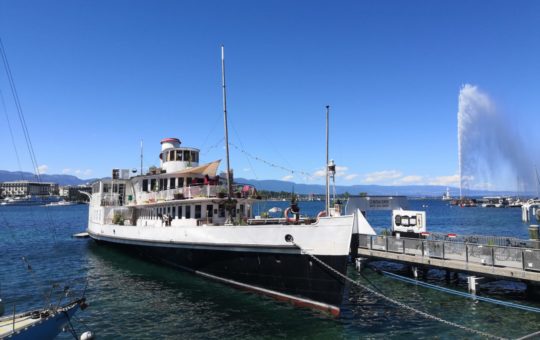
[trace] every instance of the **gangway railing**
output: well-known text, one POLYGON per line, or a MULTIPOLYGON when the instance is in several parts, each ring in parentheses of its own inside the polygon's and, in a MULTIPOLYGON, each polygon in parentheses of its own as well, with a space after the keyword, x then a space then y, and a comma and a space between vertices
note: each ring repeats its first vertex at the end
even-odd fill
POLYGON ((460 261, 490 266, 515 268, 527 271, 536 271, 540 272, 540 249, 494 245, 449 241, 443 241, 418 238, 408 238, 392 236, 378 235, 365 235, 361 234, 359 237, 359 248, 398 254, 412 255, 431 258, 460 261))

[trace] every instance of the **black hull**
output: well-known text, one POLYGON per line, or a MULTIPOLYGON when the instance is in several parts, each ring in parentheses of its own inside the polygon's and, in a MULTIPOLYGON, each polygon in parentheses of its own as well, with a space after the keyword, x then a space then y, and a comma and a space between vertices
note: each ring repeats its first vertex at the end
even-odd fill
MULTIPOLYGON (((345 284, 344 280, 336 274, 304 254, 271 253, 263 251, 241 251, 197 249, 135 245, 95 239, 97 243, 113 246, 150 260, 180 269, 185 270, 244 289, 258 292, 297 305, 323 310, 337 316, 342 301, 345 284)), ((343 274, 346 274, 347 256, 316 256, 322 261, 343 274)))

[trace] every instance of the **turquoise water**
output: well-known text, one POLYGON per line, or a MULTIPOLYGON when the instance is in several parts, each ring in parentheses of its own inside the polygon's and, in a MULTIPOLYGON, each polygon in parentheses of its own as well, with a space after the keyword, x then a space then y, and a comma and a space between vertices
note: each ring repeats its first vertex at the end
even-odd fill
MULTIPOLYGON (((433 338, 449 339, 478 337, 460 330, 416 315, 396 307, 356 287, 350 287, 342 303, 342 315, 336 319, 305 309, 298 309, 255 294, 245 292, 186 273, 176 271, 135 258, 130 257, 112 249, 98 246, 88 239, 73 239, 70 235, 85 230, 88 206, 81 205, 60 207, 12 207, 0 206, 0 293, 6 304, 6 310, 12 310, 14 304, 21 310, 36 308, 44 305, 44 297, 53 283, 59 284, 52 298, 55 302, 65 284, 80 292, 88 279, 87 297, 91 307, 77 315, 79 322, 73 322, 79 331, 85 330, 85 324, 102 339, 133 338, 282 338, 286 337, 311 339, 346 338, 386 338, 390 339, 433 338), (29 272, 23 259, 23 255, 32 268, 29 272)), ((518 337, 540 330, 540 315, 532 313, 465 299, 390 279, 367 269, 360 275, 350 268, 349 276, 367 285, 373 284, 386 294, 410 305, 448 320, 504 337, 518 337)), ((426 209, 429 230, 462 234, 493 234, 527 238, 527 225, 520 222, 520 209, 455 208, 435 200, 410 201, 410 209, 426 209)), ((488 287, 496 298, 539 307, 540 301, 531 301, 524 292, 521 284, 494 282, 488 287)), ((379 231, 390 224, 390 212, 372 212, 367 217, 379 231)), ((301 211, 313 215, 322 209, 322 202, 301 202, 301 211)), ((442 271, 429 271, 428 281, 446 286, 442 271)), ((289 202, 263 202, 259 208, 261 212, 275 206, 286 207, 289 202)), ((462 281, 458 284, 450 284, 451 288, 464 289, 466 284, 462 281)), ((63 332, 58 338, 71 339, 71 335, 63 332)), ((391 265, 398 270, 403 268, 391 265)))

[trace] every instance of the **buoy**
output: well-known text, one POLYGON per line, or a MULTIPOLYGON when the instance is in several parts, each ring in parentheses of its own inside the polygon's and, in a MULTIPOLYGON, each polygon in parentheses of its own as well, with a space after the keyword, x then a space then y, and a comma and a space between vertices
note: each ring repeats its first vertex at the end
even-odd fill
POLYGON ((90 340, 94 339, 94 333, 91 331, 87 331, 83 333, 82 333, 80 337, 80 340, 90 340))

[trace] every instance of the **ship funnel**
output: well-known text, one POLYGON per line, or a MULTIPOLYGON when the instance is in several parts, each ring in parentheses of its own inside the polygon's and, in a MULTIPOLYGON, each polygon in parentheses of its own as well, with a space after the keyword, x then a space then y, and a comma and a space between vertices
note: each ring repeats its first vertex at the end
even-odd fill
POLYGON ((173 148, 177 148, 180 146, 181 142, 178 138, 166 138, 162 140, 161 141, 162 148, 161 150, 163 151, 167 149, 173 148))

